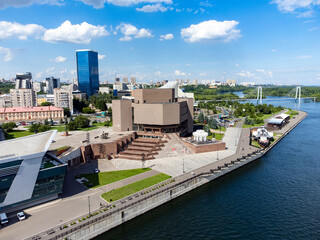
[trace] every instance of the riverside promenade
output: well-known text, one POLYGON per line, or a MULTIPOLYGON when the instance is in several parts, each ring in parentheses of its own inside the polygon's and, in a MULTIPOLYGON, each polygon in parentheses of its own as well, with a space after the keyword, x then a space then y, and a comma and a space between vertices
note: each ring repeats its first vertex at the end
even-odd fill
MULTIPOLYGON (((89 214, 83 214, 83 207, 79 217, 75 219, 70 219, 50 228, 42 228, 44 231, 31 235, 27 235, 22 231, 25 226, 17 228, 13 226, 14 232, 5 231, 0 234, 0 239, 63 239, 73 233, 79 231, 83 228, 101 220, 105 217, 109 217, 127 209, 135 205, 164 192, 177 187, 198 178, 201 179, 205 179, 201 185, 234 170, 254 160, 259 158, 265 154, 274 146, 300 122, 308 115, 300 111, 298 115, 287 124, 281 131, 284 134, 278 139, 267 149, 261 151, 254 147, 249 145, 250 139, 250 129, 242 129, 239 138, 235 154, 221 159, 207 165, 180 175, 173 178, 175 182, 171 182, 170 179, 166 181, 166 184, 163 188, 162 183, 156 185, 156 189, 147 193, 142 193, 152 188, 147 189, 112 203, 116 206, 106 213, 102 213, 92 217, 82 223, 78 223, 65 229, 61 227, 89 214)), ((99 206, 92 206, 92 212, 99 210, 99 206)), ((34 228, 39 229, 42 223, 38 222, 39 225, 34 228)), ((238 125, 239 129, 243 123, 239 123, 238 125)), ((47 215, 51 216, 53 212, 47 215)), ((215 156, 216 153, 210 154, 215 156)), ((46 213, 40 210, 39 212, 46 213)), ((59 211, 57 208, 57 215, 59 211)), ((22 222, 17 224, 24 224, 22 222)))

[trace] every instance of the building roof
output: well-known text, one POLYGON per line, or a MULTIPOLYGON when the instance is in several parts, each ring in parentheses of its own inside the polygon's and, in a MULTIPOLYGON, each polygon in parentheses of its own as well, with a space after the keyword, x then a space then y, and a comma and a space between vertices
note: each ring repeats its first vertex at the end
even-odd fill
POLYGON ((285 119, 289 117, 290 117, 290 115, 282 113, 274 117, 280 119, 285 119))
POLYGON ((281 125, 282 124, 284 120, 282 119, 277 118, 273 118, 269 120, 268 123, 269 124, 281 125))
POLYGON ((58 107, 52 106, 42 106, 40 107, 16 107, 4 108, 0 108, 0 113, 6 113, 27 112, 38 112, 53 111, 57 111, 62 110, 63 112, 63 109, 58 107))
POLYGON ((15 158, 47 151, 48 150, 57 131, 58 130, 51 130, 53 131, 49 131, 28 136, 10 140, 1 141, 0 144, 0 149, 5 149, 5 151, 1 152, 0 153, 0 162, 10 158, 15 158))

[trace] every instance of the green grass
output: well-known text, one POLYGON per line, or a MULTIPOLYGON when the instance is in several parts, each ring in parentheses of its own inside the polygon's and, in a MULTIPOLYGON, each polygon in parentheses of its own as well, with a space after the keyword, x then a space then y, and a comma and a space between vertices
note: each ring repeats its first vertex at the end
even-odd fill
POLYGON ((215 133, 215 139, 218 140, 222 140, 222 139, 224 135, 225 134, 215 133))
POLYGON ((6 140, 8 140, 22 137, 32 135, 35 133, 30 133, 29 131, 21 130, 14 130, 12 131, 7 133, 6 136, 6 140))
POLYGON ((296 111, 292 110, 290 112, 290 110, 284 113, 290 115, 290 119, 291 118, 294 116, 300 114, 296 111))
POLYGON ((152 170, 149 168, 140 168, 138 169, 121 170, 117 171, 104 172, 85 174, 81 174, 80 177, 82 177, 86 178, 89 182, 83 184, 87 187, 90 188, 95 188, 108 184, 127 178, 141 173, 146 172, 152 170))
POLYGON ((53 163, 49 162, 45 162, 44 167, 43 165, 43 169, 50 168, 50 167, 54 167, 55 165, 53 163))
POLYGON ((54 150, 59 151, 66 148, 70 148, 70 146, 64 146, 60 147, 54 150))
POLYGON ((117 189, 112 190, 101 195, 101 197, 105 199, 106 201, 111 202, 118 200, 132 194, 137 192, 154 185, 158 183, 168 179, 172 177, 162 173, 156 175, 136 182, 117 189))
POLYGON ((253 140, 252 139, 251 145, 260 149, 261 149, 261 147, 257 141, 253 140))

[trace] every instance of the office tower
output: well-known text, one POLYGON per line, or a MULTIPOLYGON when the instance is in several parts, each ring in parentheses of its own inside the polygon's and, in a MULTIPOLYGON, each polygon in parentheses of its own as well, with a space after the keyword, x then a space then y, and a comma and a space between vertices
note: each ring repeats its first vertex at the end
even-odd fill
POLYGON ((29 72, 24 73, 26 74, 21 73, 17 73, 16 76, 16 82, 15 89, 32 89, 32 74, 29 72))
POLYGON ((123 78, 123 83, 128 83, 128 78, 126 77, 123 78))
POLYGON ((55 88, 60 88, 60 78, 48 77, 50 78, 46 78, 46 90, 47 94, 53 94, 55 88))
POLYGON ((99 88, 99 79, 98 58, 98 54, 96 51, 88 50, 77 50, 76 52, 77 64, 77 69, 78 87, 80 91, 87 94, 87 98, 98 92, 99 88))
POLYGON ((131 77, 131 82, 132 84, 136 84, 136 78, 135 77, 131 77))

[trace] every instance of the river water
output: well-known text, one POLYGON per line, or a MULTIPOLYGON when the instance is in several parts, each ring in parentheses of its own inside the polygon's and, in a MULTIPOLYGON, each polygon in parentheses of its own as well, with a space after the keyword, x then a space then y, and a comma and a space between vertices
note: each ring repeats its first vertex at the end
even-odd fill
POLYGON ((309 116, 262 158, 244 167, 188 193, 116 228, 96 238, 96 240, 109 239, 142 239, 146 240, 161 239, 261 239, 320 239, 320 137, 320 103, 306 102, 301 102, 300 107, 292 101, 265 101, 269 103, 298 109, 309 112, 309 116))

